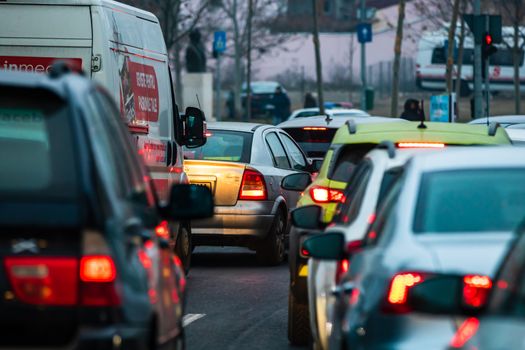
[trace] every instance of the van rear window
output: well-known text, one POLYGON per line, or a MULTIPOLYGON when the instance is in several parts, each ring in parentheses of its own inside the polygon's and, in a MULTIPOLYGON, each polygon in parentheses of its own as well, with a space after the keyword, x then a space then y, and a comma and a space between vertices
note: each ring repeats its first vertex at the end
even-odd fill
POLYGON ((320 158, 324 157, 329 148, 333 138, 337 130, 336 128, 312 127, 306 127, 302 128, 283 128, 300 146, 309 158, 320 158))
POLYGON ((334 155, 335 159, 331 164, 329 171, 328 178, 331 180, 342 182, 348 182, 357 163, 371 150, 377 145, 375 144, 348 144, 337 150, 334 155))
POLYGON ((54 198, 70 198, 76 195, 77 178, 73 150, 73 143, 67 105, 54 95, 46 91, 32 89, 10 88, 0 88, 0 155, 0 195, 3 199, 7 197, 54 198))

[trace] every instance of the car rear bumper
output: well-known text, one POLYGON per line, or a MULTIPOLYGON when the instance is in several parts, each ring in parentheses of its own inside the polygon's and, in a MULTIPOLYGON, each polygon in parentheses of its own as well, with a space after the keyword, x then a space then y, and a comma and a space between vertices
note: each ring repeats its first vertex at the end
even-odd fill
MULTIPOLYGON (((90 328, 81 328, 72 342, 63 346, 53 346, 52 348, 58 350, 89 350, 93 349, 102 350, 119 349, 142 350, 146 350, 150 348, 150 340, 148 330, 143 327, 132 327, 125 325, 113 325, 101 328, 96 327, 90 328)), ((22 350, 30 350, 49 349, 49 347, 8 345, 8 346, 0 345, 0 349, 13 349, 13 347, 22 350)), ((57 330, 49 330, 52 332, 57 330)))
POLYGON ((207 219, 192 221, 192 233, 198 242, 198 236, 245 236, 257 238, 265 238, 274 220, 276 207, 275 202, 271 201, 238 201, 235 206, 216 206, 214 217, 207 219))

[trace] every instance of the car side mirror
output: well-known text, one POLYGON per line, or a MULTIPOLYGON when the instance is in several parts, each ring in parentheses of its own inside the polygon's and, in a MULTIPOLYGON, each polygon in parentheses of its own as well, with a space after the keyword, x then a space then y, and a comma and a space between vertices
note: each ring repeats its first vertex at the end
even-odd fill
POLYGON ((389 307, 394 308, 401 307, 405 310, 430 314, 461 316, 472 316, 478 314, 486 304, 492 285, 491 279, 486 276, 481 276, 473 275, 465 276, 445 274, 419 273, 397 274, 394 278, 405 275, 410 274, 417 277, 420 281, 405 289, 407 292, 405 305, 396 305, 396 303, 389 303, 389 307))
POLYGON ((295 191, 301 192, 305 190, 312 182, 310 173, 295 173, 284 177, 281 182, 281 187, 286 190, 295 191))
POLYGON ((315 173, 319 172, 323 164, 323 160, 321 159, 313 159, 311 162, 310 167, 310 171, 311 173, 315 173))
POLYGON ((326 226, 326 224, 322 222, 321 217, 323 210, 320 206, 316 205, 309 205, 297 208, 291 211, 291 216, 292 224, 296 227, 301 229, 314 230, 323 230, 326 226))
POLYGON ((187 107, 184 115, 182 118, 184 134, 184 145, 189 148, 194 148, 202 146, 206 143, 206 121, 203 111, 198 108, 194 107, 187 107))
POLYGON ((323 260, 344 260, 348 255, 346 251, 345 240, 345 236, 343 233, 335 232, 325 233, 321 235, 314 236, 305 240, 302 246, 302 251, 304 251, 304 255, 323 260))
POLYGON ((165 208, 165 216, 171 219, 179 221, 184 220, 200 219, 212 217, 214 214, 214 206, 213 197, 209 188, 204 186, 183 184, 181 184, 172 186, 171 190, 169 203, 165 208))

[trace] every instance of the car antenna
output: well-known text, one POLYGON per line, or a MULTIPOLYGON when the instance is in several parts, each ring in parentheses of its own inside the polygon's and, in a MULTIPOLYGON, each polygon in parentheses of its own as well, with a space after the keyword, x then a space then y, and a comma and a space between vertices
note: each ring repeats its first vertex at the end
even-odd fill
POLYGON ((202 111, 202 109, 199 98, 198 94, 196 94, 196 97, 199 109, 201 109, 202 111))
POLYGON ((420 123, 418 126, 419 129, 426 129, 427 127, 425 124, 425 119, 426 119, 424 111, 424 99, 422 99, 420 103, 420 108, 418 112, 419 112, 420 119, 420 123))
POLYGON ((333 120, 328 113, 325 113, 326 117, 325 120, 327 124, 328 126, 332 120, 333 120))

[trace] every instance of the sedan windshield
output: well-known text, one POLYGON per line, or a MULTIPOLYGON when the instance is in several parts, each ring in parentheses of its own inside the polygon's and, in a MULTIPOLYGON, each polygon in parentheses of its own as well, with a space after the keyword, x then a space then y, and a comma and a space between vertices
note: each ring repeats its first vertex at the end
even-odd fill
POLYGON ((525 217, 525 169, 484 169, 480 170, 445 171, 424 174, 422 180, 414 224, 414 231, 418 233, 433 233, 476 232, 514 231, 525 217))
POLYGON ((234 162, 249 163, 251 154, 252 133, 235 131, 217 130, 209 130, 206 145, 196 148, 184 148, 184 155, 185 159, 196 160, 203 160, 226 161, 234 162))

